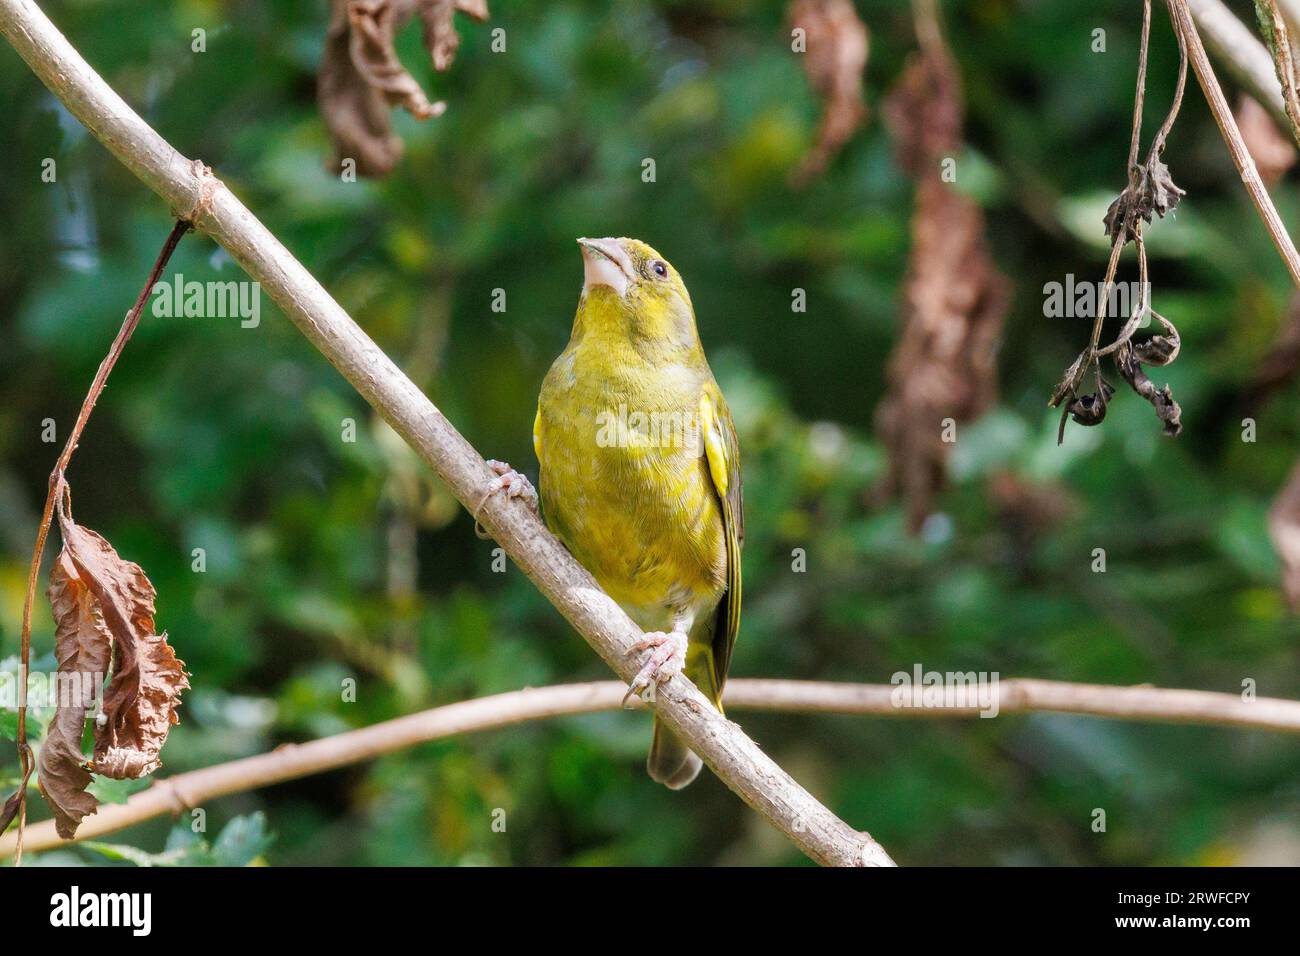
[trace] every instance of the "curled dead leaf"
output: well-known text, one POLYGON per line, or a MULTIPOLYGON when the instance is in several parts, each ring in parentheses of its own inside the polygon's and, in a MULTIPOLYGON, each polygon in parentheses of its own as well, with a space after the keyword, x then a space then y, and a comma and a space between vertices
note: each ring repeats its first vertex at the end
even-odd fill
POLYGON ((1130 183, 1110 205, 1103 220, 1106 235, 1115 240, 1123 230, 1125 243, 1136 238, 1135 224, 1140 220, 1150 224, 1155 216, 1162 218, 1175 209, 1185 192, 1174 183, 1167 166, 1153 153, 1145 164, 1134 168, 1130 183))
POLYGON ((1083 426, 1094 426, 1099 424, 1104 420, 1108 404, 1114 393, 1114 387, 1102 379, 1100 392, 1080 395, 1071 400, 1066 407, 1073 421, 1083 426))
POLYGON ((1169 385, 1158 388, 1144 372, 1141 361, 1136 353, 1134 346, 1126 344, 1115 353, 1115 363, 1120 374, 1136 393, 1151 403, 1163 425, 1164 434, 1171 437, 1177 436, 1181 431, 1181 408, 1173 398, 1169 385))
POLYGON ((866 25, 859 19, 851 0, 794 0, 790 7, 789 18, 791 26, 805 30, 806 49, 800 60, 813 88, 822 99, 823 110, 815 142, 791 177, 794 185, 803 185, 820 174, 866 120, 867 110, 863 94, 863 78, 869 51, 869 34, 866 25))
POLYGON ((176 724, 181 692, 189 688, 188 675, 163 636, 154 632, 155 591, 139 565, 123 560, 102 536, 75 523, 63 507, 58 516, 64 544, 51 572, 49 595, 55 620, 59 681, 56 714, 40 752, 38 784, 55 814, 56 828, 63 838, 72 838, 82 818, 95 811, 98 802, 86 791, 92 772, 119 779, 141 777, 160 766, 159 754, 172 724, 176 724), (87 713, 96 704, 93 759, 87 762, 80 747, 87 713), (112 670, 106 689, 104 678, 112 670))
POLYGON ((888 392, 876 414, 876 427, 889 452, 889 469, 876 495, 903 497, 912 530, 917 531, 929 512, 931 499, 945 485, 951 440, 944 441, 944 419, 957 423, 971 421, 995 402, 997 390, 996 354, 1010 295, 1009 281, 997 270, 988 251, 982 209, 941 177, 940 160, 952 154, 960 139, 961 107, 955 66, 948 56, 929 53, 914 58, 886 105, 885 114, 897 138, 899 160, 917 179, 911 255, 901 308, 902 332, 888 365, 888 392))
POLYGON ((98 801, 86 791, 92 779, 81 747, 87 711, 97 705, 111 661, 112 639, 100 605, 65 549, 57 558, 51 571, 49 596, 56 625, 56 652, 59 675, 57 709, 40 750, 38 785, 54 815, 57 831, 64 839, 72 838, 82 818, 96 811, 98 801))
POLYGON ((895 87, 886 100, 883 109, 885 122, 893 136, 895 157, 900 167, 913 176, 930 173, 941 159, 954 156, 961 145, 963 118, 962 93, 955 65, 945 53, 928 53, 911 56, 895 87))
POLYGON ((453 62, 460 40, 453 23, 456 10, 482 21, 488 17, 487 0, 332 0, 330 19, 318 79, 318 99, 334 145, 333 167, 337 169, 345 158, 353 158, 359 175, 384 176, 398 163, 404 146, 392 129, 389 110, 398 105, 420 120, 434 117, 444 112, 446 103, 430 101, 419 84, 401 64, 394 46, 396 34, 416 15, 421 19, 424 43, 436 71, 445 71, 453 62))
POLYGON ((2 807, 0 807, 0 835, 4 832, 17 815, 20 803, 20 791, 16 791, 8 797, 2 807))

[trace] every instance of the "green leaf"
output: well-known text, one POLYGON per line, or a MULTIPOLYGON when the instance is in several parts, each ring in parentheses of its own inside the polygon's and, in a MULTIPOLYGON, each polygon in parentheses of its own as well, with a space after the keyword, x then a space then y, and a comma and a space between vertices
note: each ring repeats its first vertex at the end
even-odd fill
POLYGON ((152 784, 148 778, 119 780, 96 774, 87 789, 89 793, 97 798, 101 804, 125 804, 131 795, 146 789, 152 784))
POLYGON ((245 866, 250 864, 270 846, 274 839, 266 832, 266 821, 264 813, 258 812, 253 814, 234 818, 223 828, 212 849, 215 864, 221 866, 245 866))

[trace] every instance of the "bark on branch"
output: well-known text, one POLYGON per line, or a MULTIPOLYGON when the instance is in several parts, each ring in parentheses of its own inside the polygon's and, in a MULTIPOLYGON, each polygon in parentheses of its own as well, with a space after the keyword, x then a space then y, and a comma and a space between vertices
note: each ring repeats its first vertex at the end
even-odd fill
POLYGON ((1267 108, 1281 128, 1290 129, 1290 122, 1270 52, 1247 25, 1237 18, 1221 0, 1189 0, 1189 6, 1195 22, 1206 44, 1216 57, 1224 63, 1233 79, 1263 106, 1267 108))
MULTIPOLYGON (((477 507, 495 474, 450 422, 344 311, 337 302, 207 167, 178 153, 115 93, 31 0, 0 0, 0 31, 39 78, 79 121, 146 185, 168 202, 175 214, 217 241, 263 288, 304 335, 438 474, 467 509, 477 507)), ((813 860, 826 865, 893 865, 888 855, 867 833, 856 831, 812 797, 732 722, 720 715, 685 677, 677 675, 658 689, 655 711, 735 793, 787 835, 813 860)), ((479 521, 615 672, 626 681, 633 677, 637 661, 628 651, 643 634, 524 504, 495 494, 478 513, 479 521)))
MULTIPOLYGON (((152 788, 132 796, 126 804, 105 805, 81 823, 76 840, 95 838, 161 815, 180 813, 220 797, 318 773, 370 759, 420 743, 557 716, 618 710, 625 686, 607 681, 520 690, 448 705, 335 735, 155 781, 152 788)), ((1148 687, 1118 687, 1011 678, 997 683, 998 714, 1052 711, 1114 718, 1255 728, 1300 734, 1300 702, 1269 698, 1246 699, 1233 694, 1148 687)), ((875 714, 885 716, 945 718, 978 716, 981 708, 948 700, 940 707, 906 708, 895 705, 896 686, 736 678, 728 682, 725 696, 728 709, 797 713, 875 714)), ((25 843, 30 852, 65 846, 49 820, 29 827, 25 843)), ((0 860, 14 853, 14 834, 0 837, 0 860)))
POLYGON ((1200 0, 1168 0, 1169 12, 1175 28, 1185 39, 1192 68, 1198 80, 1236 168, 1266 228, 1294 283, 1300 288, 1300 256, 1267 191, 1245 143, 1208 58, 1197 27, 1193 20, 1189 4, 1200 0))

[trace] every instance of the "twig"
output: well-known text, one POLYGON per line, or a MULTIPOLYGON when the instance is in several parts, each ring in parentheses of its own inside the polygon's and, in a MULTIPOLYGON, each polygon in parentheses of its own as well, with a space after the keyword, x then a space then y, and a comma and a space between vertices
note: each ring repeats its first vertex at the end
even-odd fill
MULTIPOLYGON (((1127 187, 1108 212, 1106 224, 1112 235, 1112 246, 1088 344, 1068 370, 1048 401, 1051 408, 1063 403, 1058 430, 1058 444, 1062 443, 1068 418, 1078 407, 1077 390, 1091 368, 1096 367, 1096 390, 1086 411, 1091 424, 1098 424, 1105 416, 1109 393, 1098 362, 1101 336, 1108 311, 1109 299, 1123 248, 1130 239, 1137 242, 1143 271, 1144 295, 1146 278, 1141 239, 1143 222, 1137 204, 1125 198, 1138 195, 1145 169, 1138 162, 1144 106, 1152 10, 1150 0, 1144 0, 1130 142, 1127 164, 1127 187), (1110 215, 1115 215, 1115 223, 1110 222, 1110 215)), ((1186 49, 1180 41, 1182 59, 1174 102, 1149 152, 1147 166, 1160 153, 1181 105, 1186 71, 1186 49)), ((1088 421, 1077 413, 1076 421, 1088 421)))
MULTIPOLYGON (((0 0, 0 30, 49 90, 143 182, 226 249, 308 339, 440 477, 466 508, 474 506, 497 476, 462 435, 224 184, 180 155, 104 82, 31 0, 0 0)), ((655 713, 700 756, 719 778, 815 861, 827 865, 893 865, 888 855, 868 833, 856 831, 826 808, 777 765, 739 727, 721 715, 689 680, 679 674, 658 688, 655 713)), ((495 494, 476 515, 500 545, 616 673, 625 680, 632 679, 638 662, 631 649, 644 635, 526 506, 495 494)))
MULTIPOLYGON (((625 688, 621 683, 606 681, 528 689, 447 705, 302 744, 283 746, 270 752, 156 780, 151 788, 130 797, 126 804, 105 805, 82 822, 75 840, 97 837, 155 817, 183 812, 225 795, 255 789, 360 762, 421 743, 558 716, 617 710, 625 688)), ((1300 734, 1300 702, 1270 698, 1247 700, 1235 694, 1147 687, 1118 687, 1011 678, 995 684, 998 715, 1052 711, 1111 718, 1263 729, 1300 734)), ((981 713, 980 705, 961 700, 950 689, 942 706, 901 707, 896 704, 897 686, 733 678, 725 688, 727 709, 795 713, 832 713, 924 718, 975 718, 981 713)), ((28 845, 32 852, 70 845, 59 838, 48 820, 30 827, 28 845)), ((13 851, 13 837, 0 837, 0 859, 13 851)))
POLYGON ((1300 89, 1296 89, 1298 79, 1292 53, 1292 47, 1287 23, 1275 0, 1254 0, 1258 21, 1267 46, 1272 56, 1288 119, 1293 138, 1300 146, 1300 89))
POLYGON ((1234 79, 1258 102, 1267 109, 1281 128, 1289 126, 1290 122, 1277 80, 1271 55, 1249 27, 1239 20, 1221 0, 1189 0, 1189 8, 1205 43, 1216 57, 1223 62, 1234 79))
POLYGON ((1245 144, 1207 56, 1199 34, 1189 12, 1187 0, 1169 0, 1171 18, 1185 40, 1192 66, 1237 169, 1294 283, 1300 288, 1300 256, 1271 200, 1245 144))
POLYGON ((1095 351, 1096 358, 1101 358, 1118 350, 1130 340, 1144 318, 1151 311, 1151 298, 1148 262, 1143 234, 1140 227, 1136 230, 1135 241, 1139 264, 1139 276, 1140 300, 1131 313, 1129 318, 1113 342, 1095 351))
POLYGON ((21 865, 26 811, 26 792, 33 766, 31 749, 26 740, 26 692, 30 655, 32 613, 42 560, 56 502, 68 492, 65 473, 86 424, 113 368, 138 325, 144 305, 181 238, 190 227, 186 221, 178 221, 167 238, 135 303, 127 314, 106 356, 102 361, 87 393, 71 432, 49 478, 48 492, 32 555, 23 610, 20 643, 19 691, 16 736, 21 772, 18 794, 15 865, 21 865))

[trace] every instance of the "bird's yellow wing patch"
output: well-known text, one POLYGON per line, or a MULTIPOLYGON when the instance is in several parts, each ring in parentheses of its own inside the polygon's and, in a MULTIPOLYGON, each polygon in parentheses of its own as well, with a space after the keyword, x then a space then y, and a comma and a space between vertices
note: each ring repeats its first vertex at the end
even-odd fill
POLYGON ((713 656, 717 688, 719 695, 726 679, 731 654, 739 629, 742 592, 741 550, 744 534, 743 501, 738 442, 729 411, 721 394, 715 383, 709 383, 701 397, 699 411, 700 428, 710 476, 718 496, 722 511, 727 561, 727 589, 718 608, 718 618, 713 637, 713 656))
POLYGON ((541 456, 542 430, 542 419, 540 406, 539 405, 533 425, 533 442, 535 454, 540 466, 541 456))

